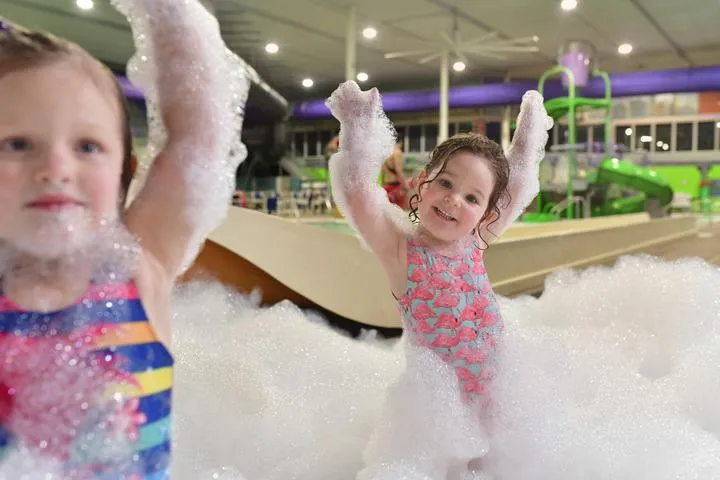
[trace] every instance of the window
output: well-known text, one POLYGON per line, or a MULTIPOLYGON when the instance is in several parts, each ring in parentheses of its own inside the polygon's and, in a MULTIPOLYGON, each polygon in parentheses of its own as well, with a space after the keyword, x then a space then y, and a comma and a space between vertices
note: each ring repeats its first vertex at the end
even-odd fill
POLYGON ((665 151, 672 150, 673 146, 672 133, 672 128, 671 124, 656 124, 655 143, 655 151, 665 151))
POLYGON ((325 152, 326 147, 330 141, 333 137, 334 136, 332 131, 324 131, 320 132, 320 153, 324 154, 325 152))
POLYGON ((602 125, 594 125, 592 128, 592 134, 593 142, 596 143, 603 143, 604 145, 605 139, 605 128, 604 124, 600 124, 602 125))
POLYGON ((586 126, 577 126, 576 129, 576 143, 586 143, 588 140, 588 127, 586 126))
POLYGON ((714 142, 715 132, 717 128, 715 122, 698 122, 698 132, 697 149, 701 151, 714 150, 714 142))
POLYGON ((307 132, 307 156, 316 156, 320 154, 318 151, 318 145, 319 135, 317 131, 312 132, 307 132))
POLYGON ((301 157, 305 156, 304 147, 304 132, 295 132, 294 135, 293 148, 294 146, 294 156, 301 157))
POLYGON ((473 127, 472 122, 462 122, 458 123, 458 133, 466 133, 471 132, 473 131, 473 127))
POLYGON ((437 144, 437 140, 439 132, 439 128, 437 124, 425 124, 424 127, 425 151, 431 151, 435 148, 437 144))
POLYGON ((420 152, 421 148, 422 126, 418 125, 412 125, 407 128, 408 132, 408 141, 409 139, 408 148, 408 152, 420 152))
POLYGON ((501 143, 501 122, 488 122, 486 125, 486 134, 488 138, 498 143, 501 143))
POLYGON ((568 136, 568 126, 563 124, 559 125, 558 126, 558 131, 557 144, 560 145, 564 145, 568 144, 569 139, 568 136))
POLYGON ((624 145, 628 149, 632 148, 633 130, 632 126, 626 125, 620 125, 615 128, 615 143, 620 145, 624 145))
POLYGON ((637 125, 635 128, 635 136, 634 134, 635 143, 634 148, 639 150, 652 151, 652 146, 651 125, 637 125))
POLYGON ((676 151, 692 151, 693 127, 692 123, 678 123, 676 126, 676 151))

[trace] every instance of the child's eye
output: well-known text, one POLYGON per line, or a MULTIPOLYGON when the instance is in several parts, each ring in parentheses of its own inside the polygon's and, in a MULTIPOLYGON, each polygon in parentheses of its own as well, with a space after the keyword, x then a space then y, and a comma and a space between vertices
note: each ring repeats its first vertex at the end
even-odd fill
POLYGON ((439 185, 445 188, 452 188, 452 184, 449 180, 445 179, 439 179, 438 181, 439 185))
POLYGON ((469 195, 466 199, 469 203, 476 204, 480 203, 479 202, 476 196, 472 195, 469 195))
POLYGON ((90 141, 83 141, 79 143, 78 148, 82 153, 89 154, 99 153, 102 149, 97 143, 90 141))
POLYGON ((0 150, 4 152, 20 152, 29 150, 31 147, 31 142, 27 139, 19 137, 17 138, 11 138, 4 140, 0 143, 0 150))

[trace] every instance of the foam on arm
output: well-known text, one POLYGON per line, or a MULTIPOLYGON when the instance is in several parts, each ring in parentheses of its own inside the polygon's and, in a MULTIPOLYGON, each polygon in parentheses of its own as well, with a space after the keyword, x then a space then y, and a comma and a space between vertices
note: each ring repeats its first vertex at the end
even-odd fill
POLYGON ((481 238, 490 243, 501 235, 523 212, 539 192, 539 166, 545 155, 545 148, 548 138, 548 131, 553 125, 553 120, 546 113, 543 97, 539 92, 533 90, 524 93, 513 140, 506 153, 510 168, 510 176, 508 186, 510 200, 507 205, 499 205, 500 217, 492 223, 481 228, 481 238))
POLYGON ((137 52, 128 65, 129 79, 144 89, 148 109, 149 145, 139 160, 138 173, 142 188, 128 210, 126 220, 129 227, 140 239, 143 248, 151 252, 172 276, 179 275, 193 260, 207 236, 225 217, 235 185, 235 171, 248 154, 240 139, 245 103, 249 89, 248 68, 244 62, 227 49, 221 37, 217 21, 197 0, 113 0, 113 5, 127 17, 131 25, 137 52))
POLYGON ((385 192, 377 183, 383 162, 393 153, 396 137, 394 129, 383 111, 378 90, 361 91, 355 82, 347 81, 339 86, 326 102, 333 115, 340 121, 339 150, 330 158, 329 165, 333 197, 340 211, 359 235, 363 243, 379 255, 391 252, 399 237, 409 226, 409 222, 403 222, 404 213, 389 201, 385 192))

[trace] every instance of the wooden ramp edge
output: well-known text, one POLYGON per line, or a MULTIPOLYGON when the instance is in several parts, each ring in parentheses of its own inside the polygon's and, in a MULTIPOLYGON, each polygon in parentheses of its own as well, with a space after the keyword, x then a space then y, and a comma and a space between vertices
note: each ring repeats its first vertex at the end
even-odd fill
MULTIPOLYGON (((310 225, 240 208, 232 207, 226 220, 210 237, 193 265, 181 280, 212 279, 245 293, 261 290, 263 304, 273 304, 286 299, 303 308, 319 308, 364 325, 383 328, 400 328, 400 317, 384 273, 374 256, 362 248, 357 238, 310 225)), ((496 291, 502 295, 514 295, 541 291, 545 277, 555 269, 563 267, 581 268, 593 264, 609 264, 622 255, 643 252, 663 251, 663 246, 681 244, 696 237, 699 230, 697 219, 691 215, 655 220, 609 221, 579 223, 573 231, 562 225, 557 232, 544 231, 538 236, 529 237, 525 235, 500 241, 488 251, 486 263, 496 291)), ((712 244, 720 244, 717 237, 712 244)))

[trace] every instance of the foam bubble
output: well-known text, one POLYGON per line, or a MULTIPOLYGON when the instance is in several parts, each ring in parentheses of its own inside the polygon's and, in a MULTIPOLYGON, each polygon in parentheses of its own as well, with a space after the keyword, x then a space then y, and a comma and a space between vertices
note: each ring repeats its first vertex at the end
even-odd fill
POLYGON ((363 198, 363 212, 375 212, 379 215, 386 215, 404 231, 409 231, 411 227, 407 218, 400 208, 390 203, 385 192, 377 183, 383 162, 392 154, 396 140, 396 132, 383 110, 379 92, 374 88, 363 93, 354 81, 346 81, 339 86, 325 103, 334 116, 340 121, 339 150, 329 160, 333 199, 351 226, 358 232, 357 224, 348 197, 363 198))
MULTIPOLYGON (((32 279, 29 284, 34 285, 38 278, 75 278, 79 272, 88 272, 96 282, 124 282, 135 274, 140 254, 140 248, 137 240, 117 217, 96 219, 86 212, 81 216, 72 214, 73 222, 66 222, 67 218, 63 215, 47 217, 48 223, 43 229, 30 235, 0 241, 0 278, 7 279, 11 276, 20 276, 26 279, 32 279), (67 230, 72 238, 54 236, 49 233, 58 229, 61 224, 63 231, 67 230), (23 238, 29 242, 19 243, 23 238), (76 236, 83 239, 74 241, 76 236)), ((39 296, 36 301, 40 302, 47 300, 39 296)))
POLYGON ((663 262, 642 256, 623 258, 614 268, 594 268, 582 273, 567 271, 553 275, 542 298, 500 299, 507 331, 500 349, 500 370, 492 393, 495 406, 490 417, 478 423, 452 390, 453 375, 443 374, 443 363, 405 352, 403 341, 355 341, 304 315, 290 304, 282 303, 270 308, 257 308, 251 299, 233 294, 218 285, 196 283, 179 290, 175 334, 177 360, 174 413, 176 418, 173 478, 194 479, 215 468, 231 468, 251 479, 323 479, 354 478, 365 468, 362 479, 416 479, 442 478, 473 479, 511 480, 572 478, 655 479, 712 478, 720 468, 720 417, 713 401, 720 393, 717 367, 720 363, 719 269, 696 260, 663 262))
POLYGON ((553 119, 547 115, 542 95, 538 91, 530 90, 523 95, 519 114, 517 120, 517 125, 512 142, 506 152, 506 157, 510 167, 510 177, 508 187, 510 201, 506 206, 501 200, 500 209, 500 218, 491 225, 484 225, 480 233, 481 238, 492 240, 500 236, 523 212, 536 196, 539 190, 539 166, 545 155, 545 149, 548 139, 548 132, 553 126, 553 119))
POLYGON ((186 268, 191 264, 206 238, 225 218, 235 184, 235 172, 247 155, 247 150, 240 138, 249 86, 249 66, 226 47, 221 37, 217 21, 198 1, 156 0, 113 0, 112 5, 127 17, 132 29, 136 50, 128 65, 128 78, 145 91, 148 116, 148 146, 140 157, 133 193, 141 191, 141 187, 152 173, 152 162, 166 145, 168 134, 163 118, 163 109, 172 104, 172 117, 195 118, 201 115, 202 122, 196 120, 184 133, 186 138, 175 138, 174 159, 182 175, 175 180, 189 198, 184 201, 185 208, 177 213, 197 232, 187 250, 184 264, 186 268), (183 51, 183 58, 177 59, 177 51, 183 51))
MULTIPOLYGON (((0 469, 0 477, 25 478, 30 472, 38 478, 64 478, 75 475, 82 479, 89 463, 111 463, 115 472, 131 474, 138 471, 132 446, 136 429, 127 398, 122 392, 129 385, 127 375, 122 372, 112 354, 92 354, 94 342, 102 333, 93 328, 80 326, 67 336, 59 333, 58 321, 51 318, 34 319, 32 330, 25 336, 7 335, 0 340, 0 350, 4 353, 0 367, 0 402, 3 408, 2 427, 12 434, 12 442, 6 449, 0 469)), ((83 312, 80 308, 78 317, 72 321, 82 323, 83 312)), ((19 321, 17 328, 23 328, 23 322, 19 321)))

